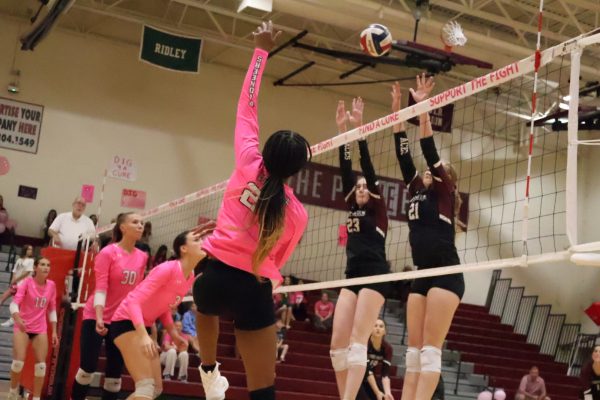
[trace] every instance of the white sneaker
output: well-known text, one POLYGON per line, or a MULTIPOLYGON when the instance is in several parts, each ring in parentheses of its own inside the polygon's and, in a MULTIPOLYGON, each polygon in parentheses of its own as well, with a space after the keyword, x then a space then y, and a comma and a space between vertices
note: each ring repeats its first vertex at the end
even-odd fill
POLYGON ((5 327, 12 327, 14 324, 14 320, 12 317, 10 318, 4 322, 0 324, 0 326, 5 327))
POLYGON ((200 367, 199 368, 202 384, 205 392, 205 396, 206 400, 225 400, 225 393, 229 386, 228 380, 223 376, 220 375, 219 368, 220 363, 216 363, 215 369, 212 371, 207 373, 200 367))

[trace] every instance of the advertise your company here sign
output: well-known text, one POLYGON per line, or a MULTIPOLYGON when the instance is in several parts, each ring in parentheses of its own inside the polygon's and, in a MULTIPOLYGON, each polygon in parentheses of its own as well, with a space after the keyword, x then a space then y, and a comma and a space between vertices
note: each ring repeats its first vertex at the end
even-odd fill
POLYGON ((35 154, 37 153, 42 123, 44 106, 27 103, 0 97, 0 147, 35 154))

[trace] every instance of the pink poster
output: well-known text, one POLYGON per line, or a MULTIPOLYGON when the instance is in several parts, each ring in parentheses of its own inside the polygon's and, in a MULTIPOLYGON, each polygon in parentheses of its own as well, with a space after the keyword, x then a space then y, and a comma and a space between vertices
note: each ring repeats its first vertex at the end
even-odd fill
POLYGON ((87 204, 88 203, 92 203, 94 199, 94 195, 95 187, 94 185, 89 185, 85 184, 83 185, 82 186, 81 195, 87 204))
POLYGON ((345 247, 347 243, 348 238, 348 234, 346 224, 341 224, 343 225, 339 225, 338 234, 338 246, 343 247, 345 247))
POLYGON ((131 208, 144 209, 146 201, 146 192, 137 190, 127 189, 123 189, 122 193, 121 202, 121 207, 131 208))

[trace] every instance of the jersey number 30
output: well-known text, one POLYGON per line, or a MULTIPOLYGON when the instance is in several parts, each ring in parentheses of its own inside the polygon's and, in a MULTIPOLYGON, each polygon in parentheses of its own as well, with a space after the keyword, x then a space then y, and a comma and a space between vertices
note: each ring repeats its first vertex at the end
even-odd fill
POLYGON ((137 277, 137 273, 134 271, 130 271, 127 270, 123 271, 123 279, 120 283, 124 285, 134 285, 137 277))
POLYGON ((347 223, 347 229, 349 233, 356 233, 360 232, 360 222, 359 218, 348 218, 347 223))
POLYGON ((419 218, 419 203, 417 202, 412 202, 409 207, 408 214, 408 219, 411 220, 418 220, 419 218))

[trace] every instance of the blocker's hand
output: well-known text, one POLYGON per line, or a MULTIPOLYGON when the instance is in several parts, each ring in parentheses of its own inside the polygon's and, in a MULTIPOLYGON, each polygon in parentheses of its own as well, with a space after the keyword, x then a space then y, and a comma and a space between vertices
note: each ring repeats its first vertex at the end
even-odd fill
POLYGON ((430 94, 434 88, 435 84, 433 77, 427 78, 425 73, 421 74, 422 75, 417 75, 416 79, 417 87, 416 91, 410 87, 410 92, 412 96, 416 103, 418 103, 428 98, 429 98, 430 94))
POLYGON ((273 29, 273 25, 272 21, 268 21, 261 24, 253 34, 254 38, 255 46, 268 52, 271 51, 282 32, 278 31, 274 32, 273 29))

